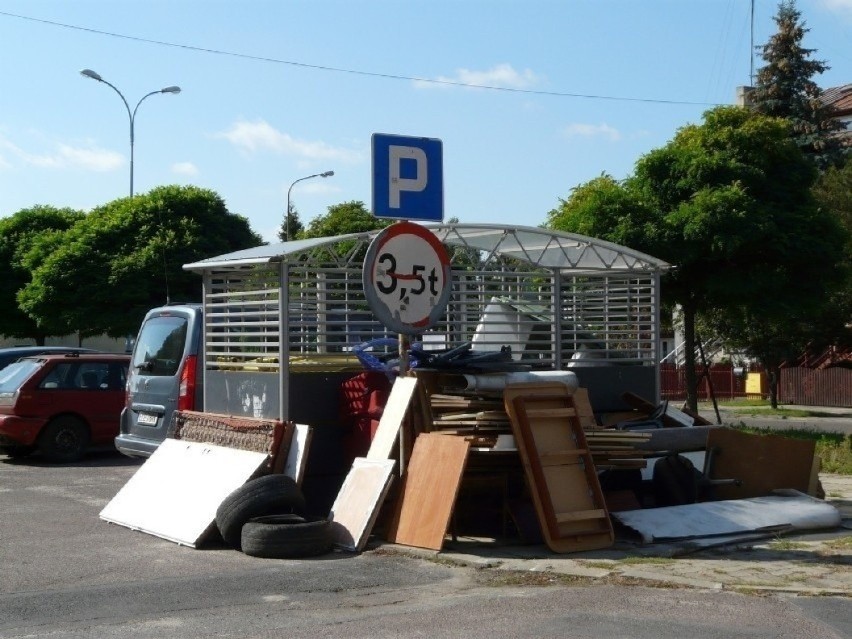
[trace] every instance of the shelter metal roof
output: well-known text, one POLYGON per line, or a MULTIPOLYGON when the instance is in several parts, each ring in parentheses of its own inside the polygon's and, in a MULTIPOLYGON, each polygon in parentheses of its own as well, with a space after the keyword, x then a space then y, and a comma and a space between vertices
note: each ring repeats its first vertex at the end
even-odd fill
MULTIPOLYGON (((425 225, 447 246, 469 248, 484 252, 514 258, 538 267, 553 270, 648 272, 663 272, 671 268, 668 263, 632 249, 595 238, 534 227, 513 226, 507 227, 484 224, 439 223, 425 225)), ((306 239, 260 246, 205 259, 184 265, 184 270, 197 271, 288 261, 316 248, 332 245, 345 240, 369 242, 382 231, 372 231, 330 237, 306 239)))

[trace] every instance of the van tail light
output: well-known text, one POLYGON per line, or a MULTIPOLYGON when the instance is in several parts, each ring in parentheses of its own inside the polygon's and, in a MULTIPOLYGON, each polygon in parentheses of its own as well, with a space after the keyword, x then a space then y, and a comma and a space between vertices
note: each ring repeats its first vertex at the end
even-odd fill
POLYGON ((195 410, 196 371, 197 356, 191 355, 186 357, 180 374, 179 391, 177 406, 178 410, 195 410))

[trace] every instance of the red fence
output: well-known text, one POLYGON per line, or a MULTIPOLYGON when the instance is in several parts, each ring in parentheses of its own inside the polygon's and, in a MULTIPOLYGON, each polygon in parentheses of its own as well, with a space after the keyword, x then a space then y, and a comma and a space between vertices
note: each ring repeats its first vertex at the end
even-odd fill
MULTIPOLYGON (((852 370, 844 368, 832 368, 817 370, 806 368, 782 368, 778 388, 778 403, 812 406, 852 407, 852 370)), ((711 386, 716 399, 721 400, 749 397, 768 398, 768 388, 764 372, 757 370, 751 371, 749 375, 760 375, 759 392, 753 387, 753 380, 747 389, 745 374, 737 373, 731 365, 718 364, 710 366, 709 383, 706 375, 702 377, 698 389, 698 401, 709 401, 711 397, 711 386)), ((685 372, 683 368, 664 363, 660 369, 662 399, 682 401, 686 398, 685 372)))
MULTIPOLYGON (((703 376, 699 384, 698 393, 699 401, 709 401, 711 397, 710 384, 717 400, 738 398, 747 396, 745 378, 744 374, 736 374, 732 365, 711 365, 709 373, 709 383, 707 378, 703 376)), ((671 364, 662 364, 660 370, 662 399, 669 400, 686 400, 686 392, 685 369, 671 364)))
POLYGON ((845 368, 836 367, 818 370, 806 368, 787 368, 781 369, 778 391, 780 403, 817 406, 852 407, 852 370, 845 368))

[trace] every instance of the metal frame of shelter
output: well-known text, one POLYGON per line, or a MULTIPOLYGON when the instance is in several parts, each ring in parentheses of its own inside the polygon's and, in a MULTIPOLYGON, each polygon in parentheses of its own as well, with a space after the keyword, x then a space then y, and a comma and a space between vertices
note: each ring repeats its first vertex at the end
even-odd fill
MULTIPOLYGON (((452 223, 426 225, 446 247, 452 262, 452 292, 446 311, 438 323, 416 339, 424 349, 448 349, 470 342, 475 350, 498 350, 509 346, 513 358, 536 369, 566 369, 587 366, 654 367, 654 379, 659 361, 659 279, 671 265, 645 254, 594 238, 536 228, 452 223)), ((300 240, 242 250, 184 265, 184 269, 200 273, 203 279, 205 385, 219 381, 216 408, 237 414, 240 401, 244 412, 258 417, 290 419, 291 410, 289 375, 312 371, 362 369, 353 352, 358 346, 393 336, 371 315, 362 287, 362 261, 369 245, 380 230, 332 237, 300 240), (236 375, 255 390, 238 398, 227 378, 236 375), (279 376, 272 384, 270 374, 279 376)))

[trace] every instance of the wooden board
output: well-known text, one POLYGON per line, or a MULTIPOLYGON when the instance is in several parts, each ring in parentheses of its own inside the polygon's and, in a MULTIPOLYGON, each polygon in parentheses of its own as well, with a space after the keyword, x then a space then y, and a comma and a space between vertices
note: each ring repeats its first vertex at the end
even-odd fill
POLYGON ((715 428, 709 431, 707 438, 707 450, 714 450, 709 475, 711 479, 738 479, 742 481, 742 486, 714 486, 715 496, 719 499, 736 499, 767 496, 775 489, 794 489, 803 493, 808 493, 811 478, 815 446, 815 441, 793 439, 777 435, 764 435, 750 434, 727 428, 715 428))
POLYGON ((268 454, 235 449, 208 444, 166 438, 99 514, 101 519, 185 545, 194 547, 201 542, 206 531, 214 526, 216 509, 229 494, 247 481, 268 463, 268 454))
POLYGON ((364 549, 381 507, 390 487, 392 479, 392 472, 396 462, 392 460, 369 460, 365 458, 356 458, 345 480, 331 509, 332 533, 335 546, 348 550, 359 552, 364 549))
POLYGON ((377 429, 366 458, 372 460, 382 460, 391 458, 400 432, 401 427, 415 391, 417 379, 413 377, 397 377, 394 383, 380 419, 377 429))
POLYGON ((464 438, 436 433, 423 433, 416 438, 408 468, 403 478, 402 485, 394 513, 388 529, 387 541, 410 546, 440 550, 443 544, 467 459, 469 444, 464 438))
POLYGON ((562 383, 531 383, 506 386, 504 393, 504 404, 512 422, 513 430, 546 545, 555 552, 562 553, 610 547, 614 540, 614 533, 592 459, 570 390, 562 383))

